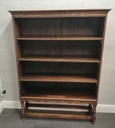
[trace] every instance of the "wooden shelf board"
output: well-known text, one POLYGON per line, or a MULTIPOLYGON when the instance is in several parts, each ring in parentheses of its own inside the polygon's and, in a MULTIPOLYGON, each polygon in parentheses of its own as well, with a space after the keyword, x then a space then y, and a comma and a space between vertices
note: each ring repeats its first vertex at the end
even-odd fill
POLYGON ((55 113, 57 114, 53 113, 54 114, 50 113, 37 113, 27 112, 26 115, 31 117, 35 116, 33 117, 46 117, 50 118, 48 117, 61 118, 66 118, 70 119, 68 118, 75 119, 86 119, 84 120, 88 119, 86 120, 91 120, 91 116, 87 115, 77 115, 63 114, 59 114, 55 113))
POLYGON ((19 79, 22 81, 31 81, 46 82, 73 82, 88 83, 97 83, 97 82, 96 78, 95 78, 88 76, 45 76, 41 75, 43 76, 39 75, 32 75, 30 76, 23 76, 19 79))
POLYGON ((17 60, 22 61, 35 61, 48 62, 79 62, 86 63, 84 62, 91 63, 97 63, 101 62, 97 59, 93 58, 79 58, 75 57, 77 58, 73 57, 75 58, 69 57, 64 57, 66 58, 62 57, 64 58, 60 57, 54 57, 56 58, 52 57, 48 58, 49 57, 22 57, 17 60))
POLYGON ((20 40, 71 40, 69 41, 74 40, 101 40, 104 38, 100 37, 86 36, 33 36, 35 37, 31 36, 27 36, 29 37, 18 37, 15 39, 20 40))
POLYGON ((33 10, 35 11, 31 10, 26 10, 26 11, 24 10, 20 11, 16 10, 12 11, 12 10, 9 11, 12 15, 14 18, 56 18, 60 17, 58 18, 63 17, 61 18, 66 17, 102 17, 106 16, 108 11, 110 11, 110 9, 97 9, 99 10, 93 9, 87 9, 85 10, 48 10, 46 11, 42 10, 44 11, 40 10, 42 11, 38 10, 33 10))
POLYGON ((48 90, 37 88, 39 89, 31 90, 32 89, 28 90, 22 94, 21 98, 33 99, 46 100, 53 101, 51 100, 58 101, 75 101, 79 100, 84 101, 96 101, 96 98, 90 89, 90 92, 89 90, 77 89, 76 90, 70 89, 69 90, 63 89, 62 90, 58 89, 54 90, 56 89, 46 89, 48 90))
POLYGON ((63 114, 59 114, 45 113, 33 113, 27 112, 26 115, 31 117, 35 116, 33 117, 46 117, 50 118, 48 117, 61 118, 65 118, 78 119, 86 119, 84 120, 88 119, 86 120, 91 120, 91 116, 85 115, 73 115, 63 114))

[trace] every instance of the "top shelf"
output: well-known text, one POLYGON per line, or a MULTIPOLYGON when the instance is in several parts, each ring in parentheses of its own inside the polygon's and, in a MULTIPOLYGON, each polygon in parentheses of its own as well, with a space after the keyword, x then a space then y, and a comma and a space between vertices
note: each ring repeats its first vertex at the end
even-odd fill
POLYGON ((15 11, 9 11, 12 15, 14 18, 53 18, 68 17, 105 17, 110 9, 94 9, 96 10, 92 9, 88 9, 86 10, 46 10, 48 11, 42 10, 44 11, 40 10, 36 10, 32 11, 30 10, 26 11, 22 10, 24 11, 19 11, 13 10, 15 11))
POLYGON ((30 36, 26 37, 17 37, 16 40, 100 40, 100 41, 104 39, 101 37, 96 37, 92 36, 94 37, 86 36, 38 36, 32 37, 34 36, 30 36))

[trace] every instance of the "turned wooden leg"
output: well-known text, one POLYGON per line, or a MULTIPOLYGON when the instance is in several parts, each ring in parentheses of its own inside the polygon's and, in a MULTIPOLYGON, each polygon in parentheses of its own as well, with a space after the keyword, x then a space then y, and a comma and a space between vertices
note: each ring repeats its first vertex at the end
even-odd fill
POLYGON ((23 101, 21 101, 21 116, 22 120, 23 120, 27 119, 25 117, 26 114, 25 113, 25 102, 23 101))
POLYGON ((92 115, 91 119, 91 123, 94 124, 95 124, 96 116, 96 106, 98 105, 94 104, 92 106, 92 113, 91 117, 92 115))

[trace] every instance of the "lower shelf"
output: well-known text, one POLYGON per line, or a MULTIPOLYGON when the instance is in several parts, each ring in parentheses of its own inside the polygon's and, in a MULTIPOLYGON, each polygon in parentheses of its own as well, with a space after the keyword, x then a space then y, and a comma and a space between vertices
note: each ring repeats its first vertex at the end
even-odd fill
POLYGON ((26 116, 35 117, 48 117, 61 118, 65 118, 76 119, 80 119, 91 120, 91 116, 87 114, 85 115, 77 115, 63 114, 59 114, 45 113, 36 113, 28 112, 27 111, 26 116))
POLYGON ((79 102, 82 101, 80 102, 85 101, 97 101, 96 98, 91 90, 90 91, 88 90, 77 90, 71 89, 73 90, 69 89, 70 90, 61 89, 63 90, 59 89, 50 89, 44 90, 46 89, 41 89, 31 90, 31 89, 23 93, 21 97, 19 98, 24 99, 26 99, 32 101, 32 100, 35 101, 39 100, 40 101, 49 101, 60 102, 60 101, 72 103, 72 102, 74 103, 75 101, 75 104, 78 100, 79 102))
POLYGON ((54 118, 73 119, 86 120, 90 120, 93 124, 95 123, 96 115, 96 105, 97 103, 93 101, 92 103, 94 104, 89 104, 87 101, 87 104, 62 104, 52 103, 48 103, 44 102, 46 103, 41 102, 41 103, 37 101, 38 102, 29 101, 26 99, 21 99, 21 106, 22 118, 24 121, 26 117, 43 117, 54 118))
POLYGON ((89 105, 63 105, 59 104, 61 105, 57 104, 40 104, 39 102, 33 103, 26 102, 26 116, 37 117, 47 117, 62 118, 80 119, 91 120, 91 115, 89 105))

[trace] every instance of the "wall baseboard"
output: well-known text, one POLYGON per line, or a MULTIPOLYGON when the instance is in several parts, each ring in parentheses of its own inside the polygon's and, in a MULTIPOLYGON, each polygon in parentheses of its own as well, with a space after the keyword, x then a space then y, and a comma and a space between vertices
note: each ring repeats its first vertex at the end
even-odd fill
POLYGON ((11 108, 20 109, 21 107, 21 106, 19 101, 8 101, 4 100, 3 102, 2 100, 3 108, 11 108))
POLYGON ((3 102, 1 100, 0 107, 0 114, 3 110, 3 102))
POLYGON ((99 104, 98 104, 97 108, 97 112, 102 113, 115 113, 115 105, 109 105, 103 104, 105 105, 99 104))
MULTIPOLYGON (((0 105, 0 114, 2 112, 4 108, 9 108, 20 109, 21 107, 20 102, 18 101, 7 101, 5 100, 1 102, 0 105)), ((98 104, 97 108, 97 112, 102 113, 115 113, 115 105, 108 105, 104 104, 106 105, 98 104)))

